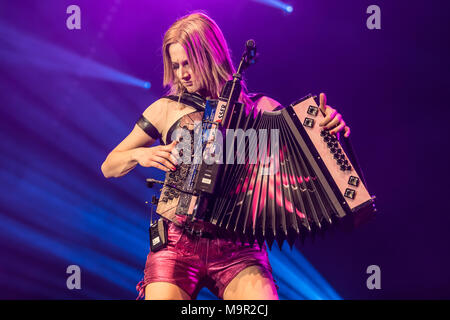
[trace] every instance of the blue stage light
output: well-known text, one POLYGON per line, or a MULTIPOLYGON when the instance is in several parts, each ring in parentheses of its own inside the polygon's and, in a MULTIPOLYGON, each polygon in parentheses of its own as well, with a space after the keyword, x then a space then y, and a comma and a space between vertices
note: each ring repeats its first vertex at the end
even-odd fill
POLYGON ((293 12, 293 6, 285 3, 281 1, 275 0, 252 0, 256 2, 262 3, 269 6, 283 10, 284 12, 291 13, 293 12))
POLYGON ((268 252, 273 271, 273 276, 280 286, 286 289, 279 292, 280 299, 297 300, 342 300, 340 296, 303 256, 296 247, 291 250, 284 248, 282 252, 278 248, 274 247, 268 252))
POLYGON ((63 48, 26 34, 6 24, 0 24, 0 40, 7 44, 0 48, 0 59, 10 65, 27 66, 31 66, 40 69, 69 74, 84 78, 93 78, 133 85, 147 89, 151 87, 150 82, 139 79, 131 75, 124 73, 104 64, 82 56, 63 48), (34 48, 34 50, 29 50, 29 48, 34 48))

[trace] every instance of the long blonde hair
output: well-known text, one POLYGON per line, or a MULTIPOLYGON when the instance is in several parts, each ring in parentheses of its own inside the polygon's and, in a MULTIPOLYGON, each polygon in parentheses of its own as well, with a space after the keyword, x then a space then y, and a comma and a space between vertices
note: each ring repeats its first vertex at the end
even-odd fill
MULTIPOLYGON (((171 44, 178 43, 183 46, 187 54, 189 62, 195 74, 199 75, 201 84, 211 97, 215 99, 219 97, 221 91, 227 80, 231 80, 233 75, 236 71, 233 65, 228 46, 222 32, 216 23, 212 19, 202 12, 195 12, 180 18, 172 24, 165 34, 163 40, 162 52, 164 67, 164 74, 163 85, 168 88, 168 94, 180 95, 184 90, 182 84, 176 81, 169 53, 169 47, 171 44)), ((247 90, 244 81, 240 81, 243 89, 240 96, 240 101, 247 105, 252 103, 247 94, 247 90)))

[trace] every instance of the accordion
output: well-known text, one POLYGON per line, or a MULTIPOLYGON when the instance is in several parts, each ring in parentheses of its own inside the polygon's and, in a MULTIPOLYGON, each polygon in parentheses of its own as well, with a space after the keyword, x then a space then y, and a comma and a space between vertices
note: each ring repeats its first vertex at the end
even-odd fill
POLYGON ((261 246, 266 240, 270 248, 275 240, 281 248, 285 240, 292 246, 297 239, 327 228, 331 225, 345 221, 347 225, 357 225, 372 217, 375 211, 374 196, 370 195, 348 138, 339 139, 317 125, 324 117, 313 96, 308 95, 285 108, 269 112, 257 112, 246 110, 243 104, 236 103, 223 114, 223 100, 207 100, 204 111, 194 112, 182 118, 172 133, 172 139, 180 141, 176 147, 181 161, 176 172, 167 172, 156 212, 176 223, 187 225, 194 229, 196 222, 207 223, 229 231, 239 240, 252 243, 257 241, 261 246), (227 119, 220 131, 218 119, 227 119))

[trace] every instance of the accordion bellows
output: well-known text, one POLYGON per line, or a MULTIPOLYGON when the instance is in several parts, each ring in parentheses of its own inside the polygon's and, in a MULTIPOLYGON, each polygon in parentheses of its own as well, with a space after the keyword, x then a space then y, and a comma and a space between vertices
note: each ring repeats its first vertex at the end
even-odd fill
MULTIPOLYGON (((199 220, 229 230, 241 241, 263 244, 266 240, 270 248, 275 240, 281 248, 285 239, 291 247, 296 240, 345 218, 352 225, 356 225, 372 217, 375 211, 374 197, 369 194, 360 169, 350 145, 343 146, 336 136, 321 128, 319 124, 324 117, 313 97, 309 95, 278 111, 260 112, 254 117, 247 115, 240 104, 235 105, 227 128, 240 129, 245 133, 252 129, 259 134, 247 136, 243 139, 235 134, 232 147, 224 153, 224 164, 182 164, 178 170, 183 177, 168 172, 157 211, 161 215, 173 220, 178 216, 187 215, 191 221, 199 220), (219 172, 217 181, 210 181, 211 172, 219 172), (168 186, 179 185, 180 192, 168 186), (264 140, 260 138, 263 131, 264 140)), ((191 129, 194 134, 196 129, 203 132, 211 126, 215 112, 214 106, 210 106, 209 113, 207 107, 202 120, 197 127, 192 122, 191 129)))

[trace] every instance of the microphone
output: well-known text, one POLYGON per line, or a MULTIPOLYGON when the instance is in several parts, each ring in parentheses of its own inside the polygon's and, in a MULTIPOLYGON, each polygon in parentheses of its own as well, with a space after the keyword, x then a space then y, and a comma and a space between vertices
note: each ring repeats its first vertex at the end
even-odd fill
POLYGON ((239 67, 236 74, 240 76, 241 72, 246 69, 251 65, 255 63, 257 58, 258 58, 258 54, 256 52, 256 44, 254 40, 250 39, 246 41, 245 45, 245 49, 242 55, 241 61, 239 65, 239 67))
POLYGON ((246 43, 246 53, 247 57, 251 59, 255 57, 256 55, 256 44, 254 40, 252 39, 248 39, 246 43))

